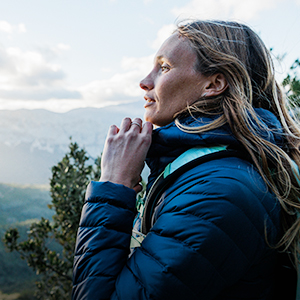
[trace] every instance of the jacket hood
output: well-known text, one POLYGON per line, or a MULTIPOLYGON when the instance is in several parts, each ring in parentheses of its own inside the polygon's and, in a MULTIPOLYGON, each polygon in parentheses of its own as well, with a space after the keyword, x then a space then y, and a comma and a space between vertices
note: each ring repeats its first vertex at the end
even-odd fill
MULTIPOLYGON (((202 133, 186 133, 182 131, 173 122, 165 126, 155 129, 152 136, 152 143, 147 155, 146 162, 151 171, 149 182, 151 177, 157 177, 163 170, 167 164, 171 162, 181 154, 190 148, 197 146, 206 146, 227 145, 233 148, 241 148, 242 146, 232 133, 228 124, 210 131, 202 133)), ((249 116, 250 121, 256 130, 256 133, 266 140, 283 148, 284 143, 282 127, 279 121, 274 114, 267 110, 259 108, 254 110, 255 111, 260 122, 260 126, 249 116)), ((190 127, 197 127, 208 124, 218 117, 202 117, 197 119, 193 117, 189 116, 180 120, 181 123, 190 127)))

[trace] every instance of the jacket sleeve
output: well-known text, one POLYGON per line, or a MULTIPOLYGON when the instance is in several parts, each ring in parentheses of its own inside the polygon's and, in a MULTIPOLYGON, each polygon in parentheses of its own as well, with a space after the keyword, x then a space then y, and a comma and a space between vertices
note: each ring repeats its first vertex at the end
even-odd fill
POLYGON ((87 194, 102 195, 100 203, 94 200, 93 196, 89 196, 84 208, 80 225, 76 250, 74 274, 74 288, 73 299, 117 299, 121 300, 162 299, 172 299, 176 300, 187 299, 214 299, 242 278, 251 268, 257 264, 256 276, 245 278, 245 285, 249 281, 251 285, 257 276, 261 278, 271 276, 272 268, 264 266, 264 257, 272 265, 272 251, 267 250, 264 228, 268 228, 268 237, 271 244, 277 235, 275 228, 278 213, 273 196, 266 192, 266 186, 255 175, 253 179, 247 171, 235 169, 223 172, 217 164, 215 169, 209 165, 206 170, 196 169, 188 172, 166 191, 164 200, 156 221, 140 247, 136 248, 132 255, 127 260, 131 230, 134 214, 134 195, 122 187, 107 183, 108 190, 102 191, 103 184, 92 183, 92 189, 97 190, 87 194), (126 205, 130 202, 130 208, 126 205))
POLYGON ((92 300, 105 299, 109 299, 114 289, 116 279, 126 262, 128 256, 131 236, 132 226, 135 214, 135 202, 136 194, 133 190, 121 185, 113 184, 109 182, 96 182, 92 181, 87 188, 86 196, 86 200, 83 208, 77 236, 75 251, 73 274, 73 286, 72 299, 81 300, 88 299, 92 300))

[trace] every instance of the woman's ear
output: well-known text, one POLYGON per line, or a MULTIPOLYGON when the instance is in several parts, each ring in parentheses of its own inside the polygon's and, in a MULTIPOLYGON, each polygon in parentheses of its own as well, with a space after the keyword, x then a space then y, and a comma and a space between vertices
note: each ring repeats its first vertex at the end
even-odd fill
POLYGON ((222 73, 218 73, 214 75, 208 77, 208 80, 206 85, 204 89, 205 96, 207 97, 216 96, 222 94, 228 87, 228 83, 225 77, 222 73))

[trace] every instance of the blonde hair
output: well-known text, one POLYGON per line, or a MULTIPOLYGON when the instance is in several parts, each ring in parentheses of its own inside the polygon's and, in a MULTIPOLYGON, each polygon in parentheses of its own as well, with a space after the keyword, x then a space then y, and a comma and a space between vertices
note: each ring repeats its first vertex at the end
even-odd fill
POLYGON ((299 178, 297 165, 300 166, 300 131, 297 124, 290 115, 286 106, 287 102, 275 79, 273 62, 270 53, 258 35, 251 30, 248 26, 234 22, 214 21, 194 21, 189 23, 179 24, 175 32, 189 40, 191 45, 197 54, 198 62, 196 67, 199 72, 206 76, 222 73, 228 82, 228 89, 219 96, 207 98, 203 97, 177 115, 175 122, 180 129, 186 132, 205 132, 219 127, 225 124, 229 124, 233 134, 241 143, 250 155, 259 172, 268 186, 276 195, 282 207, 283 214, 282 218, 283 236, 276 246, 293 255, 296 260, 300 238, 300 219, 297 215, 300 211, 299 192, 299 178), (281 123, 283 130, 282 136, 285 142, 284 148, 279 147, 260 136, 258 132, 265 126, 256 115, 254 108, 263 108, 272 112, 281 123), (218 116, 212 123, 202 126, 192 128, 181 124, 178 117, 187 112, 192 115, 199 113, 205 115, 210 114, 218 116))

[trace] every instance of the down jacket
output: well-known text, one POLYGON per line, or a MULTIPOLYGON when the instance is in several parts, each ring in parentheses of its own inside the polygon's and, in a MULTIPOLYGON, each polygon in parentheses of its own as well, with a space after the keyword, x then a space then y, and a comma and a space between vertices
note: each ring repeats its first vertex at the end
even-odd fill
MULTIPOLYGON (((177 178, 174 184, 165 191, 162 205, 160 205, 156 221, 140 246, 129 256, 129 248, 135 212, 136 195, 134 191, 124 186, 107 182, 91 182, 87 190, 78 233, 75 253, 73 283, 73 299, 80 300, 116 299, 123 300, 146 299, 205 299, 274 299, 274 291, 276 283, 276 271, 278 267, 278 253, 272 246, 276 244, 280 236, 280 206, 274 195, 270 192, 254 166, 249 162, 236 157, 229 157, 210 161, 197 166, 177 178)), ((154 131, 152 144, 147 157, 147 163, 151 171, 149 178, 148 189, 165 166, 185 151, 194 146, 227 145, 238 150, 241 146, 231 133, 229 127, 225 126, 210 132, 199 134, 183 133, 172 123, 154 131)), ((260 129, 260 134, 266 139, 280 146, 284 143, 282 138, 280 124, 271 113, 259 108, 257 112, 266 129, 260 129)), ((203 118, 196 121, 191 117, 181 121, 190 126, 198 126, 212 120, 203 118)))

